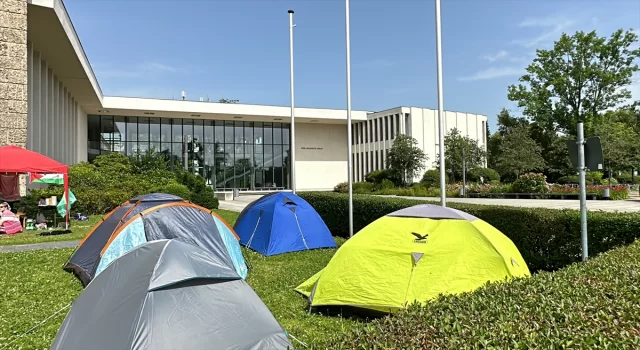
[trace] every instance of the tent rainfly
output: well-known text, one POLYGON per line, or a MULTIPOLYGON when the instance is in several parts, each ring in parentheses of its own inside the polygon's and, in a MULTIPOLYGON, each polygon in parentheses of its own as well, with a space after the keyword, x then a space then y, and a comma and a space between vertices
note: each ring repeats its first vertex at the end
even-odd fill
POLYGON ((66 203, 65 211, 66 209, 65 222, 67 228, 69 223, 69 203, 68 166, 58 162, 39 153, 15 146, 6 146, 0 147, 0 173, 5 174, 19 175, 26 174, 63 174, 64 182, 64 195, 66 203))

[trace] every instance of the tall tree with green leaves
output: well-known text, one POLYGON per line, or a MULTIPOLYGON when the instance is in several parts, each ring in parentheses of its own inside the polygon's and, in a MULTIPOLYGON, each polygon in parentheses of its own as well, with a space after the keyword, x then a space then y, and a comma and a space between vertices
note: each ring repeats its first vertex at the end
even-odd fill
POLYGON ((523 117, 513 117, 508 110, 504 108, 498 113, 497 117, 498 131, 488 138, 487 147, 487 167, 497 170, 501 153, 500 146, 505 135, 514 128, 520 126, 529 126, 529 121, 523 117))
POLYGON ((522 117, 518 117, 512 116, 508 109, 503 108, 497 116, 498 127, 498 131, 501 135, 505 135, 512 129, 516 127, 523 126, 529 126, 529 122, 526 118, 522 117))
POLYGON ((418 145, 418 143, 416 139, 403 134, 398 134, 395 139, 392 146, 388 153, 387 160, 388 168, 394 176, 400 179, 405 186, 408 182, 421 175, 421 171, 425 168, 428 157, 418 145))
POLYGON ((595 123, 601 118, 604 111, 614 107, 632 97, 627 87, 632 83, 632 75, 640 69, 634 61, 640 57, 640 49, 633 46, 638 40, 638 36, 631 30, 625 32, 620 28, 608 38, 598 36, 595 31, 587 33, 580 31, 571 36, 563 33, 551 50, 538 50, 536 57, 526 69, 527 73, 519 79, 520 84, 508 86, 508 99, 517 102, 524 115, 530 118, 546 133, 558 131, 572 136, 576 135, 577 121, 583 122, 587 133, 593 129, 595 123))
POLYGON ((526 172, 543 170, 545 166, 545 161, 542 155, 542 148, 530 135, 529 127, 522 125, 517 125, 509 130, 503 137, 500 147, 500 156, 497 162, 497 169, 502 176, 511 175, 515 178, 526 172))
MULTIPOLYGON (((487 154, 484 147, 480 146, 478 141, 467 136, 463 136, 458 129, 454 128, 444 137, 445 147, 445 165, 447 173, 452 181, 457 181, 462 179, 462 158, 464 152, 466 170, 479 167, 484 167, 487 154)), ((439 154, 434 164, 437 170, 439 168, 439 154)))
POLYGON ((605 167, 609 170, 628 170, 638 166, 638 154, 640 151, 640 136, 635 128, 634 116, 627 111, 622 110, 610 111, 606 113, 606 117, 595 126, 595 136, 599 136, 602 144, 605 167))

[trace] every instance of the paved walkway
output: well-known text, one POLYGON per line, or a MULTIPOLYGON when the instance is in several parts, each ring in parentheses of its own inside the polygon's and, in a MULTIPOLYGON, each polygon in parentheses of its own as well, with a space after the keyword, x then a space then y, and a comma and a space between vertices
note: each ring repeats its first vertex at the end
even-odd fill
MULTIPOLYGON (((508 199, 486 198, 447 198, 447 202, 487 205, 496 205, 522 207, 537 208, 562 209, 571 209, 580 210, 580 200, 525 199, 508 199)), ((640 212, 640 200, 635 199, 629 200, 587 200, 587 210, 592 211, 621 212, 640 212)), ((433 197, 412 197, 386 196, 387 197, 405 198, 416 200, 439 202, 441 198, 433 197)))
POLYGON ((80 241, 79 240, 75 240, 71 241, 49 242, 32 244, 20 245, 14 245, 0 246, 0 253, 7 252, 15 252, 35 250, 53 249, 66 248, 75 248, 80 241))
MULTIPOLYGON (((579 210, 580 206, 579 200, 559 200, 537 199, 508 199, 486 198, 447 198, 448 202, 466 203, 484 205, 497 205, 523 207, 538 208, 563 209, 572 209, 579 210)), ((635 197, 629 200, 618 200, 614 201, 596 200, 587 200, 587 207, 588 211, 625 212, 640 212, 640 197, 635 197)), ((260 197, 260 195, 242 195, 231 201, 220 201, 220 209, 228 210, 238 212, 242 211, 250 202, 260 197)), ((388 196, 381 197, 403 198, 426 201, 439 202, 440 199, 436 197, 410 197, 388 196)))

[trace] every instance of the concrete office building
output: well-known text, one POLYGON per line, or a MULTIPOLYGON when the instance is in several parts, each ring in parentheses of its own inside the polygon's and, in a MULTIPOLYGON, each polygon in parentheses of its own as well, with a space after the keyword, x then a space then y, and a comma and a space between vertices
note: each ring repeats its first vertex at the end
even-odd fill
MULTIPOLYGON (((104 96, 66 10, 61 0, 0 0, 0 145, 12 144, 23 146, 67 164, 93 160, 97 155, 113 152, 127 154, 152 149, 164 153, 172 167, 188 167, 191 171, 201 174, 218 192, 234 188, 257 190, 290 188, 290 110, 288 106, 273 106, 104 96)), ((347 179, 347 143, 346 110, 307 108, 296 108, 296 184, 298 190, 326 190, 347 179)), ((411 107, 399 107, 381 112, 352 111, 354 144, 353 151, 355 181, 359 181, 370 171, 384 168, 385 156, 391 146, 396 133, 404 133, 416 138, 429 157, 427 168, 431 167, 438 151, 437 110, 411 107)), ((446 130, 456 128, 466 135, 486 145, 486 116, 446 111, 446 130)))

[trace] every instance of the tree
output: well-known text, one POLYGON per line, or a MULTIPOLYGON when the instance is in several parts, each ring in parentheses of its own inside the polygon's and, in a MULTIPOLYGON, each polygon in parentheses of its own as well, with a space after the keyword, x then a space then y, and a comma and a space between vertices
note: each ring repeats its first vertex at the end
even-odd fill
POLYGON ((402 182, 405 186, 409 180, 419 176, 421 171, 425 168, 426 161, 428 160, 428 156, 417 146, 417 140, 409 136, 401 134, 398 134, 395 139, 392 146, 387 156, 387 162, 389 170, 397 177, 401 179, 402 182))
POLYGON ((497 165, 499 161, 501 153, 500 152, 500 146, 502 142, 503 135, 496 131, 488 140, 487 145, 487 166, 492 169, 497 169, 497 165))
MULTIPOLYGON (((477 140, 469 138, 468 136, 462 136, 458 130, 455 128, 450 131, 450 133, 444 137, 445 147, 445 164, 446 170, 450 175, 452 182, 462 178, 462 157, 464 151, 465 159, 465 164, 467 169, 485 166, 486 152, 479 144, 477 140)), ((439 154, 434 165, 439 170, 439 154)))
POLYGON ((634 32, 620 29, 611 35, 608 41, 606 37, 598 37, 595 31, 587 33, 580 31, 571 36, 563 33, 551 50, 538 50, 536 58, 526 69, 527 73, 519 79, 521 84, 508 86, 508 99, 517 102, 519 107, 523 108, 523 114, 529 117, 546 131, 558 131, 572 136, 576 136, 576 125, 578 121, 584 122, 586 133, 592 130, 594 124, 601 118, 604 111, 614 107, 631 97, 631 92, 625 88, 632 83, 632 74, 640 69, 633 61, 640 56, 640 49, 631 49, 638 38, 634 32))
POLYGON ((530 125, 528 120, 523 117, 513 117, 507 109, 503 108, 497 116, 498 127, 498 131, 489 137, 488 136, 487 149, 487 164, 489 168, 496 169, 498 168, 498 163, 500 156, 500 146, 502 142, 503 136, 515 127, 522 126, 528 127, 530 125))
POLYGON ((520 126, 529 126, 529 122, 526 118, 522 117, 513 117, 507 109, 503 108, 497 116, 498 128, 498 132, 502 135, 508 134, 511 129, 520 126))
POLYGON ((637 156, 640 151, 640 136, 634 128, 636 127, 633 115, 629 115, 628 111, 621 110, 619 111, 610 111, 606 113, 606 117, 595 126, 596 131, 594 136, 599 136, 601 140, 605 165, 610 170, 624 170, 637 167, 637 156))
POLYGON ((500 147, 500 156, 497 162, 497 168, 502 175, 513 175, 517 178, 524 173, 536 170, 544 170, 545 162, 541 154, 542 149, 535 140, 531 138, 528 126, 519 125, 512 128, 508 133, 504 135, 500 147))

